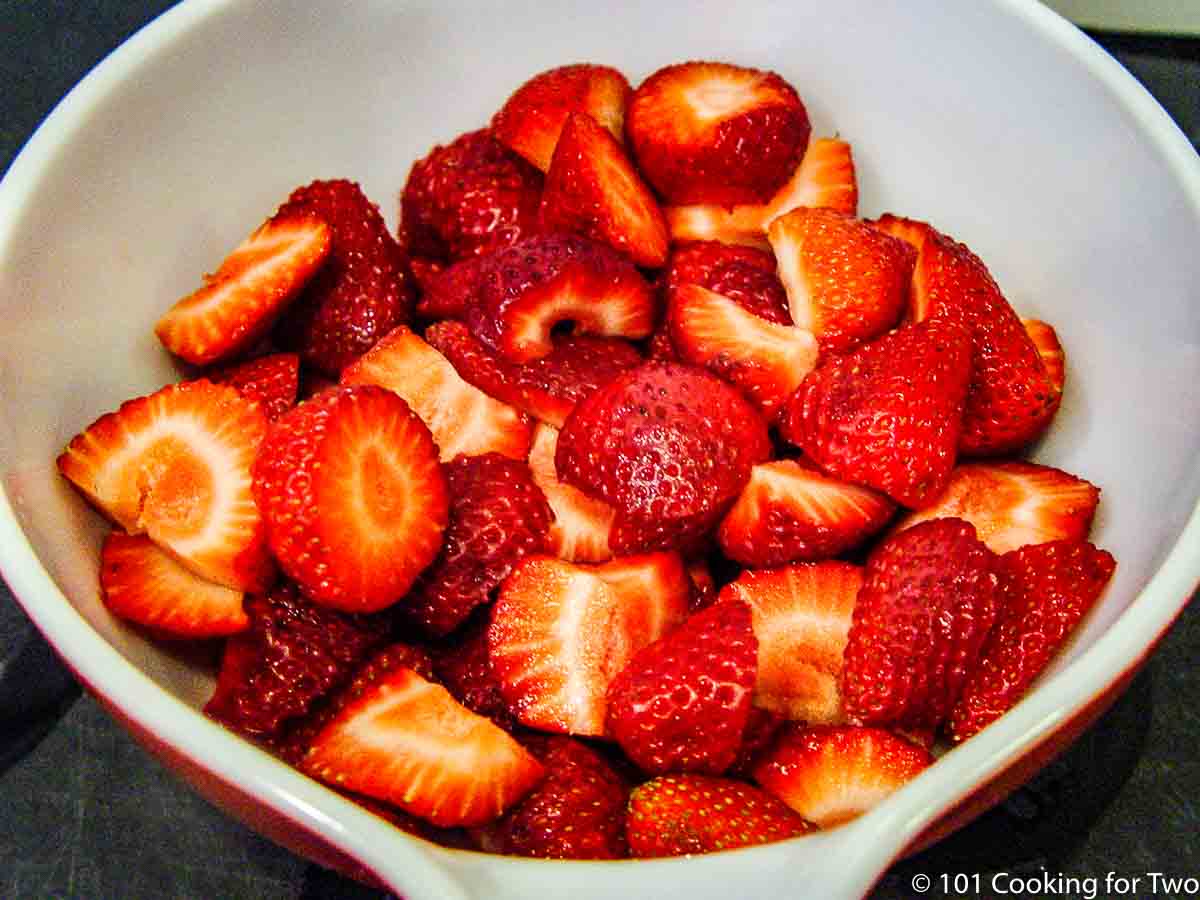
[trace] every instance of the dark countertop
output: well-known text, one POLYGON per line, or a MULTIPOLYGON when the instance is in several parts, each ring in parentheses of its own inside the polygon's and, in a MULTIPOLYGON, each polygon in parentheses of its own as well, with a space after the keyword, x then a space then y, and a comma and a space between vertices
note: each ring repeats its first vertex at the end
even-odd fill
MULTIPOLYGON (((62 670, 0 582, 0 897, 16 900, 37 898, 155 900, 162 898, 377 898, 381 896, 305 862, 242 827, 201 800, 138 747, 62 670)), ((1070 750, 1000 807, 954 837, 888 873, 874 895, 879 898, 914 897, 913 876, 926 873, 934 882, 926 897, 1022 895, 1022 883, 993 879, 1000 871, 1024 878, 1058 877, 1041 895, 1088 897, 1088 878, 1098 879, 1098 896, 1119 895, 1105 885, 1105 874, 1141 879, 1136 896, 1151 896, 1149 872, 1179 877, 1200 875, 1200 766, 1199 671, 1194 662, 1200 642, 1200 608, 1193 603, 1118 704, 1070 750), (961 893, 943 890, 942 874, 968 879, 961 893)), ((0 0, 0 62, 5 88, 0 94, 0 167, 6 169, 24 142, 61 96, 133 31, 171 4, 159 0, 0 0)), ((1196 144, 1200 142, 1200 40, 1098 35, 1098 39, 1159 98, 1196 144)))

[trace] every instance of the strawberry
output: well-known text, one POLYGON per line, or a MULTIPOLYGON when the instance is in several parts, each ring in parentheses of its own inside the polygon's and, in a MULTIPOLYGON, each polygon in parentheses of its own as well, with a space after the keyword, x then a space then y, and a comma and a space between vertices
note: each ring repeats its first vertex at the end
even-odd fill
POLYGON ((401 326, 389 333, 367 353, 342 373, 342 384, 376 384, 399 394, 428 426, 438 447, 440 460, 449 461, 459 455, 478 455, 489 452, 497 452, 515 459, 523 459, 527 455, 531 438, 531 424, 524 414, 494 399, 461 378, 447 359, 407 327, 401 326))
POLYGON ((556 427, 560 427, 578 400, 620 373, 641 363, 641 354, 629 343, 617 338, 604 338, 585 335, 566 335, 553 340, 553 348, 547 355, 523 364, 512 363, 479 342, 461 322, 449 320, 436 323, 426 330, 425 339, 447 358, 464 379, 493 397, 556 427))
POLYGON ((933 318, 957 322, 970 329, 972 337, 972 377, 964 415, 961 452, 971 455, 998 455, 1020 450, 1042 434, 1057 410, 1058 396, 1032 339, 981 260, 965 246, 940 233, 927 224, 885 215, 876 223, 878 227, 911 243, 919 252, 912 282, 911 317, 915 322, 933 318))
POLYGON ((267 523, 269 543, 282 568, 315 602, 353 612, 377 611, 403 597, 417 576, 440 552, 448 513, 447 487, 430 431, 398 395, 374 385, 348 385, 324 392, 287 413, 271 426, 253 468, 254 497, 267 523))
POLYGON ((710 241, 679 245, 673 251, 661 282, 667 290, 688 284, 695 284, 734 300, 748 312, 773 323, 784 325, 792 325, 785 289, 776 274, 776 263, 771 253, 749 247, 731 246, 710 241))
POLYGON ((395 805, 440 827, 471 826, 490 822, 528 793, 545 774, 542 765, 503 730, 457 703, 444 687, 428 681, 409 668, 400 667, 380 679, 347 704, 317 736, 301 764, 304 771, 318 779, 395 805))
POLYGON ((249 621, 243 607, 243 592, 205 580, 174 560, 143 535, 128 535, 114 530, 105 539, 101 547, 99 580, 104 604, 115 615, 148 628, 161 637, 202 638, 231 635, 248 627, 249 621))
POLYGON ((422 266, 424 272, 421 295, 418 300, 416 308, 418 315, 429 320, 449 318, 462 318, 465 313, 468 299, 480 290, 483 276, 487 270, 487 255, 469 257, 452 265, 432 267, 422 266))
POLYGON ((499 682, 491 668, 487 636, 487 618, 475 617, 437 650, 434 661, 434 670, 438 681, 444 684, 456 700, 472 711, 489 719, 506 731, 512 733, 517 725, 515 718, 509 709, 501 691, 499 682))
POLYGON ((1100 489, 1086 481, 1056 468, 1028 462, 1014 461, 963 464, 953 470, 946 488, 928 507, 902 517, 893 528, 893 534, 929 518, 956 517, 971 522, 981 539, 994 553, 1001 554, 1025 545, 1063 539, 1083 540, 1088 535, 1100 497, 1100 489))
POLYGON ((706 371, 672 363, 649 363, 621 375, 582 400, 568 418, 559 436, 555 464, 560 478, 617 508, 610 544, 616 553, 679 547, 707 532, 747 483, 751 467, 769 457, 771 448, 764 419, 736 390, 706 371))
POLYGON ((830 476, 879 490, 903 505, 918 508, 932 501, 945 488, 956 458, 963 406, 970 374, 970 339, 965 329, 951 322, 937 320, 904 327, 864 345, 845 356, 830 356, 808 375, 781 415, 780 434, 799 447, 830 476))
POLYGON ((786 722, 784 717, 756 706, 752 706, 735 760, 725 774, 731 777, 743 778, 749 780, 753 766, 761 756, 772 744, 786 722))
POLYGON ((329 225, 308 211, 282 210, 258 228, 224 260, 214 274, 204 276, 202 288, 178 301, 157 323, 154 331, 167 350, 193 364, 204 365, 236 356, 249 349, 268 332, 284 309, 323 265, 330 252, 332 233, 329 225))
POLYGON ((1109 553, 1081 540, 1060 540, 1023 547, 1003 554, 996 565, 1000 614, 978 663, 968 679, 950 717, 948 730, 954 741, 963 741, 984 728, 1014 705, 1052 659, 1101 594, 1114 573, 1116 562, 1109 553))
POLYGON ((491 130, 496 139, 523 157, 543 172, 550 170, 553 154, 567 119, 574 113, 587 114, 619 141, 623 139, 625 111, 631 88, 625 76, 611 67, 592 64, 576 64, 558 67, 538 74, 519 87, 492 119, 491 130))
POLYGON ((644 182, 617 139, 587 113, 579 112, 567 116, 546 177, 540 212, 542 224, 546 229, 576 232, 605 243, 626 255, 640 266, 652 268, 663 266, 667 256, 669 239, 665 221, 654 195, 644 182))
POLYGON ((777 74, 717 62, 689 62, 658 69, 635 90, 626 113, 626 131, 641 171, 661 196, 671 204, 713 203, 726 205, 766 202, 787 179, 804 153, 811 131, 806 111, 796 91, 777 74))
POLYGON ((769 252, 770 244, 766 236, 766 205, 761 203, 739 204, 731 207, 705 203, 662 207, 662 211, 671 242, 678 245, 694 242, 711 242, 729 246, 740 246, 769 252))
POLYGON ((718 593, 716 584, 710 568, 705 557, 699 556, 686 563, 686 569, 691 585, 691 590, 689 604, 689 611, 694 613, 710 606, 716 601, 718 593))
POLYGON ((822 828, 830 828, 844 823, 868 811, 933 763, 933 758, 926 749, 880 728, 853 726, 803 725, 793 724, 786 727, 773 746, 755 765, 752 775, 760 785, 806 819, 822 828))
POLYGON ((551 551, 561 559, 577 562, 604 562, 612 557, 609 539, 615 512, 611 506, 582 492, 577 488, 558 480, 555 464, 555 457, 559 431, 550 425, 539 424, 535 431, 528 462, 535 482, 542 490, 554 514, 549 536, 551 551))
POLYGON ((741 599, 750 609, 758 647, 757 680, 754 689, 753 705, 791 719, 829 723, 843 720, 839 684, 846 641, 863 575, 861 567, 842 562, 829 561, 813 563, 800 563, 773 569, 745 570, 721 591, 720 599, 741 599))
POLYGON ((678 774, 660 776, 635 788, 631 794, 627 814, 626 832, 631 855, 635 857, 667 857, 712 852, 777 841, 810 833, 812 826, 770 794, 744 782, 701 774, 678 774))
POLYGON ((772 221, 768 234, 779 266, 779 275, 787 291, 791 319, 796 326, 813 331, 825 352, 844 353, 892 328, 903 314, 916 255, 910 245, 844 213, 826 209, 800 207, 772 221))
POLYGON ((817 560, 836 556, 856 547, 887 524, 897 507, 891 500, 876 491, 832 478, 797 460, 779 460, 757 465, 752 469, 749 481, 720 524, 716 535, 725 555, 746 566, 775 566, 798 560, 817 560))
POLYGON ((552 512, 525 463, 491 452, 481 456, 461 456, 442 466, 450 497, 449 520, 440 555, 421 575, 403 604, 404 612, 433 634, 443 635, 457 628, 477 606, 488 602, 494 589, 507 577, 513 566, 528 554, 545 552, 552 512))
POLYGON ((1046 322, 1036 319, 1024 318, 1020 321, 1038 351, 1055 394, 1061 399, 1065 381, 1065 353, 1054 328, 1046 322))
POLYGON ((274 421, 296 404, 299 388, 299 358, 297 354, 278 353, 260 357, 235 365, 205 373, 204 377, 213 382, 229 384, 245 396, 260 403, 269 421, 274 421))
POLYGON ((662 638, 639 651, 609 685, 607 700, 607 730, 635 764, 650 775, 687 771, 720 774, 734 763, 749 716, 751 693, 755 683, 757 647, 748 606, 737 599, 716 604, 696 614, 662 638))
POLYGON ((861 723, 915 728, 936 727, 952 709, 977 660, 997 613, 995 557, 976 537, 974 527, 960 519, 946 518, 923 522, 880 543, 868 559, 844 653, 841 684, 846 715, 861 723))
POLYGON ((408 260, 392 237, 376 205, 370 202, 356 183, 344 180, 316 181, 294 191, 280 213, 311 214, 329 223, 332 233, 332 247, 326 264, 279 320, 274 333, 282 348, 297 351, 305 362, 334 376, 394 327, 410 320, 415 290, 408 272, 408 260))
POLYGON ((58 469, 98 510, 130 534, 143 534, 200 577, 237 590, 260 591, 270 585, 276 573, 267 545, 265 525, 251 491, 251 467, 269 425, 261 407, 229 386, 198 380, 170 385, 150 395, 125 402, 117 411, 104 415, 75 437, 57 459, 58 469))
POLYGON ((682 622, 688 611, 693 584, 681 556, 670 551, 630 556, 618 557, 599 565, 591 566, 591 571, 615 591, 621 603, 629 606, 633 622, 640 631, 660 636, 682 622))

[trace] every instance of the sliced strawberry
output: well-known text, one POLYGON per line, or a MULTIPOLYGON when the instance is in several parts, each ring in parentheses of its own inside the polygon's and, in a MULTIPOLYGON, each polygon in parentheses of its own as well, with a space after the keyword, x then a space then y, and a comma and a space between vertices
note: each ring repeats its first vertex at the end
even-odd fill
POLYGON ((677 774, 658 777, 635 788, 630 796, 626 829, 631 855, 635 857, 667 857, 712 852, 777 841, 810 833, 813 827, 772 795, 744 782, 701 774, 677 774))
POLYGON ((535 431, 529 458, 529 464, 534 480, 542 490, 554 514, 554 520, 550 528, 550 541, 552 552, 561 559, 577 562, 604 562, 613 556, 608 542, 616 510, 604 502, 589 496, 573 486, 559 481, 554 463, 559 432, 551 426, 539 423, 535 431))
POLYGON ((734 300, 747 311, 759 317, 781 325, 791 325, 786 292, 776 273, 776 263, 771 253, 747 247, 737 247, 709 241, 684 245, 674 248, 662 280, 667 290, 686 284, 695 284, 734 300))
POLYGON ((204 638, 234 634, 248 627, 249 621, 243 607, 243 592, 205 580, 186 568, 162 551, 148 537, 113 531, 105 538, 101 550, 99 580, 104 604, 115 615, 151 629, 162 637, 204 638))
POLYGON ((977 665, 967 680, 950 718, 948 731, 955 741, 962 741, 977 733, 1013 706, 1050 662, 1098 598, 1114 573, 1116 562, 1109 553, 1081 540, 1060 540, 1020 548, 1003 554, 996 565, 1000 614, 977 665))
POLYGON ((468 709, 491 720, 505 731, 513 732, 517 724, 500 689, 500 684, 491 668, 487 636, 487 617, 477 617, 437 649, 434 666, 438 680, 445 685, 454 697, 468 709))
POLYGON ((284 571, 316 602, 354 612, 376 611, 397 601, 440 552, 448 515, 447 487, 430 431, 399 396, 375 385, 350 385, 327 391, 290 411, 270 427, 254 466, 254 496, 267 523, 269 544, 284 571))
POLYGON ((922 729, 936 727, 950 712, 976 662, 997 614, 995 556, 976 538, 974 527, 960 519, 947 518, 923 522, 880 543, 868 559, 844 654, 841 684, 844 709, 850 718, 862 723, 922 729))
POLYGON ((458 456, 497 452, 515 459, 525 459, 531 442, 531 424, 524 414, 494 399, 462 379, 447 359, 408 328, 401 326, 387 335, 370 351, 342 373, 342 384, 376 384, 399 394, 428 426, 438 447, 441 461, 449 461, 458 456))
POLYGON ((240 364, 205 373, 205 377, 212 382, 230 384, 245 396, 260 403, 269 421, 274 421, 296 404, 299 388, 299 358, 297 354, 277 353, 256 358, 240 364))
POLYGON ((261 407, 229 386, 199 380, 167 386, 148 396, 127 401, 116 411, 102 416, 72 440, 56 462, 59 470, 92 504, 129 534, 144 534, 197 575, 236 590, 255 591, 266 589, 276 572, 267 547, 265 524, 251 492, 251 467, 269 425, 261 407))
POLYGON ((661 267, 666 260, 669 240, 666 224, 656 199, 635 168, 617 139, 589 115, 581 112, 569 114, 564 125, 547 174, 540 212, 543 226, 550 230, 564 230, 579 233, 610 245, 644 267, 661 267))
POLYGON ((659 69, 635 90, 627 110, 626 131, 642 172, 669 204, 713 203, 726 205, 766 202, 790 176, 805 151, 811 131, 807 113, 797 93, 784 79, 773 73, 716 62, 688 62, 659 69))
POLYGON ((1056 394, 1061 398, 1065 382, 1065 352, 1054 328, 1046 322, 1035 319, 1024 318, 1020 321, 1038 351, 1046 370, 1047 375, 1056 394))
POLYGON ((775 566, 798 560, 819 560, 839 555, 859 545, 886 525, 897 508, 891 500, 876 491, 826 476, 808 465, 795 460, 780 460, 755 465, 748 483, 720 524, 716 535, 725 555, 746 566, 775 566))
POLYGON ((784 438, 802 448, 807 456, 831 476, 881 491, 905 506, 918 508, 934 500, 948 482, 959 443, 963 405, 970 373, 970 337, 964 328, 951 322, 935 320, 901 328, 842 356, 829 357, 807 377, 781 416, 780 429, 784 438))
POLYGON ((1088 535, 1100 497, 1100 489, 1085 480, 1048 466, 1015 460, 1002 462, 962 464, 954 469, 946 489, 925 508, 902 517, 893 529, 893 534, 927 519, 955 517, 968 521, 976 528, 979 537, 994 553, 1001 554, 1025 545, 1064 539, 1083 540, 1088 535))
POLYGON ((301 765, 308 774, 331 784, 391 803, 440 827, 480 825, 492 820, 527 794, 545 774, 542 765, 503 730, 457 703, 445 688, 428 681, 403 666, 384 677, 351 702, 318 734, 301 765))
POLYGON ((754 778, 764 788, 806 819, 822 828, 830 828, 844 823, 870 810, 933 763, 933 758, 926 749, 880 728, 852 726, 793 725, 788 726, 754 768, 754 778))
POLYGON ((332 237, 330 226, 309 211, 282 210, 258 228, 224 260, 215 273, 205 276, 203 287, 177 302, 156 324, 155 333, 166 348, 192 364, 203 365, 231 358, 249 349, 269 331, 286 306, 322 266, 330 252, 332 237))
POLYGON ((758 641, 758 672, 753 701, 756 706, 787 718, 827 724, 844 720, 839 686, 844 650, 858 593, 863 581, 862 568, 848 563, 827 561, 816 563, 801 563, 774 569, 746 570, 721 591, 721 599, 741 599, 751 608, 754 632, 758 641))

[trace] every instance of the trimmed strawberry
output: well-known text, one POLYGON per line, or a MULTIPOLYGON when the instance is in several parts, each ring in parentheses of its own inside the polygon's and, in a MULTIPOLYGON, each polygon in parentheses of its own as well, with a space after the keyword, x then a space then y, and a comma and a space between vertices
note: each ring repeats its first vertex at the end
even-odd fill
POLYGON ((203 287, 177 302, 157 323, 154 331, 167 350, 193 364, 204 365, 231 358, 249 349, 270 330, 281 313, 326 261, 332 243, 331 227, 311 212, 284 209, 264 223, 228 256, 214 274, 204 276, 203 287))
POLYGON ((299 388, 299 358, 297 354, 277 353, 256 358, 240 364, 205 373, 204 377, 213 382, 230 384, 245 396, 260 403, 269 421, 274 421, 296 404, 299 388))
POLYGON ((429 429, 397 394, 374 385, 350 385, 327 391, 288 412, 270 428, 253 467, 254 496, 268 525, 268 543, 283 569, 315 602, 353 612, 375 611, 396 602, 440 552, 448 514, 447 486, 429 429))
POLYGON ((780 460, 755 465, 748 483, 720 524, 716 535, 725 555, 746 566, 775 566, 798 560, 819 560, 839 555, 859 545, 886 525, 897 508, 891 500, 876 491, 832 478, 797 460, 780 460))
POLYGON ((926 749, 882 729, 856 726, 805 726, 793 724, 788 726, 754 768, 754 778, 764 788, 806 819, 822 828, 830 828, 844 823, 870 810, 933 763, 933 758, 926 749))
POLYGON ((626 255, 641 267, 662 267, 667 257, 669 238, 665 221, 657 201, 616 138, 586 113, 572 113, 567 118, 547 174, 540 213, 543 226, 549 230, 564 230, 579 233, 605 243, 626 255))
POLYGON ((1046 322, 1036 319, 1022 318, 1022 325, 1038 350, 1052 387, 1060 399, 1064 388, 1065 380, 1065 352, 1054 328, 1046 322))
POLYGON ((783 840, 809 833, 813 827, 772 795, 744 782, 701 774, 664 775, 636 787, 631 794, 627 814, 626 832, 631 855, 639 858, 677 856, 719 851, 783 840))
POLYGON ((662 279, 667 290, 688 284, 698 285, 735 301, 748 312, 776 324, 791 325, 786 292, 776 273, 775 259, 770 253, 748 247, 736 247, 709 241, 684 245, 674 249, 662 279))
POLYGON ((276 574, 267 545, 265 524, 251 492, 251 467, 269 425, 261 407, 231 387, 198 380, 170 385, 150 395, 125 402, 117 411, 103 415, 73 439, 57 460, 58 469, 98 510, 130 534, 144 534, 200 577, 237 590, 264 591, 276 574))
POLYGON ((751 608, 754 632, 758 641, 758 672, 753 701, 755 706, 788 718, 826 724, 843 720, 839 683, 845 646, 858 593, 863 581, 863 569, 845 562, 827 561, 815 563, 801 563, 775 569, 747 570, 722 590, 721 599, 741 599, 751 608))
POLYGON ((442 461, 447 462, 460 455, 479 455, 490 452, 497 452, 514 459, 525 459, 531 442, 531 423, 523 413, 491 397, 462 379, 444 356, 406 327, 401 326, 387 335, 367 353, 342 373, 342 384, 375 384, 396 392, 419 415, 431 431, 442 461))
POLYGON ((502 694, 499 682, 491 668, 487 636, 487 618, 479 618, 450 638, 449 642, 438 648, 434 663, 437 680, 444 684, 454 697, 468 709, 491 720, 505 731, 513 732, 517 723, 502 694))
POLYGON ((1012 707, 1047 666, 1101 594, 1114 573, 1116 563, 1111 554, 1082 540, 1061 540, 1018 548, 1001 556, 996 567, 1000 613, 978 663, 966 683, 950 717, 948 730, 954 741, 962 741, 977 733, 1012 707))
POLYGON ((904 327, 860 347, 848 355, 829 357, 806 378, 781 415, 780 430, 785 439, 801 447, 807 456, 833 477, 879 490, 905 506, 918 508, 934 500, 948 482, 958 449, 963 406, 970 374, 970 339, 966 330, 950 321, 936 320, 904 327))
POLYGON ((716 62, 688 62, 658 69, 635 90, 627 110, 626 131, 641 170, 660 195, 671 204, 711 203, 727 205, 765 202, 779 189, 799 163, 809 140, 811 128, 805 108, 795 90, 777 74, 716 62))
POLYGON ((332 233, 332 247, 326 264, 279 320, 274 333, 282 348, 297 351, 305 362, 334 376, 396 326, 410 320, 415 291, 407 270, 407 259, 388 230, 377 206, 367 199, 358 184, 345 180, 317 181, 294 191, 280 213, 312 214, 329 223, 332 233))
POLYGON ((1005 462, 964 464, 954 468, 946 489, 926 508, 906 515, 894 526, 893 533, 932 518, 955 517, 971 522, 981 539, 994 553, 1001 554, 1025 545, 1063 539, 1083 540, 1088 535, 1100 497, 1100 489, 1085 480, 1049 466, 1014 460, 1005 462))
POLYGON ((410 669, 402 667, 386 675, 345 706, 317 736, 302 763, 303 770, 322 781, 393 804, 440 827, 481 825, 494 819, 532 790, 545 774, 543 766, 502 729, 458 704, 444 687, 429 682, 410 669))
POLYGON ((574 64, 554 68, 538 74, 519 87, 492 119, 491 130, 495 138, 519 154, 543 172, 550 170, 553 154, 567 119, 574 113, 587 114, 619 141, 623 139, 625 108, 632 90, 625 76, 614 68, 593 64, 574 64))
POLYGON ((974 527, 960 519, 947 518, 923 522, 880 543, 868 559, 844 654, 841 683, 844 709, 849 717, 862 723, 916 728, 935 727, 949 714, 976 662, 997 614, 995 555, 976 538, 974 527))
POLYGON ((608 542, 616 510, 607 504, 584 493, 577 488, 558 480, 555 463, 555 457, 559 431, 548 424, 539 424, 535 431, 529 458, 529 464, 534 480, 542 490, 554 514, 549 536, 551 551, 561 559, 577 562, 604 562, 613 556, 608 542))
POLYGON ((772 221, 768 233, 779 267, 779 275, 788 293, 790 316, 795 325, 813 331, 825 352, 844 353, 894 327, 904 311, 916 255, 908 244, 848 215, 831 210, 800 207, 772 221))

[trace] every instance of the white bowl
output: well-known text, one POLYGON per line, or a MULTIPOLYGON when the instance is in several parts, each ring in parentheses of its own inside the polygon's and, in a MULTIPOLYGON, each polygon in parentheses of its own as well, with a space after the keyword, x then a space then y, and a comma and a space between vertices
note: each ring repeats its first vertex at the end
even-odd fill
POLYGON ((1111 702, 1185 604, 1200 574, 1200 252, 1200 163, 1190 145, 1141 87, 1074 28, 1031 1, 1001 0, 951 5, 940 0, 746 3, 563 4, 439 2, 326 4, 197 0, 174 9, 133 38, 71 93, 28 144, 0 188, 0 315, 6 337, 0 368, 0 566, 26 611, 85 683, 143 742, 229 811, 302 853, 378 878, 409 899, 648 896, 768 898, 792 892, 799 872, 812 896, 861 896, 896 856, 960 824, 1032 772, 1111 702), (534 72, 569 61, 594 60, 618 66, 635 82, 662 64, 708 57, 776 69, 800 89, 819 134, 840 133, 855 145, 864 216, 887 210, 929 219, 982 255, 1019 311, 1054 323, 1067 349, 1070 379, 1062 413, 1036 457, 1086 477, 1105 489, 1093 539, 1120 559, 1113 586, 1036 690, 1004 719, 950 754, 876 810, 845 827, 790 842, 693 859, 627 863, 549 863, 443 850, 407 837, 212 723, 197 711, 212 689, 209 676, 110 619, 99 602, 96 574, 101 523, 55 473, 53 459, 70 437, 100 414, 177 376, 150 329, 158 315, 295 186, 317 178, 354 177, 391 217, 410 163, 433 145, 484 123, 512 89, 534 72))

